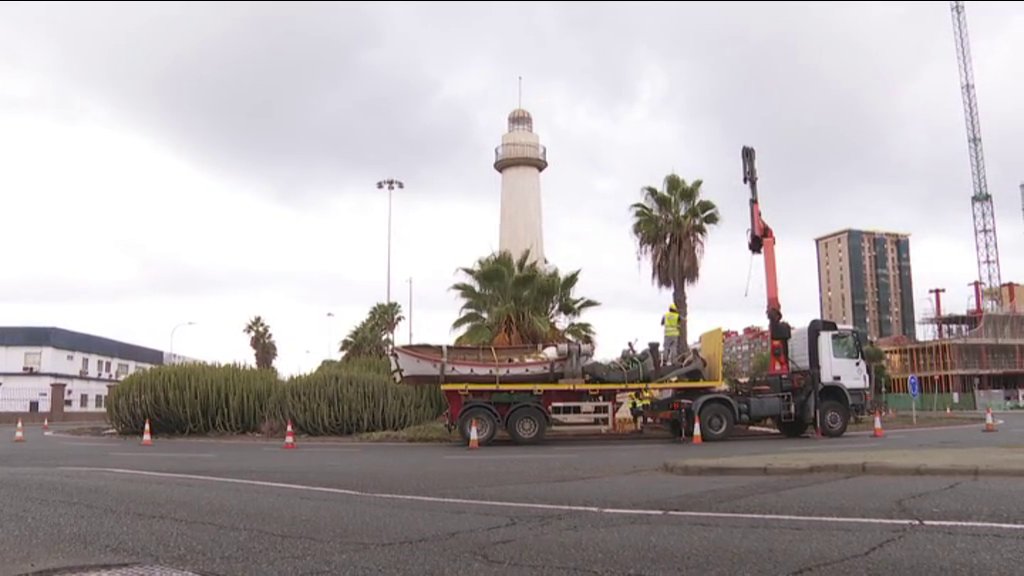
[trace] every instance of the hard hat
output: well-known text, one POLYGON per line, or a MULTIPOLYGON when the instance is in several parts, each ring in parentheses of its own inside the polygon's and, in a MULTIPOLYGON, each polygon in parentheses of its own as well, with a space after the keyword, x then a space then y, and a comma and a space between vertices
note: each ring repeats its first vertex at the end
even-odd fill
POLYGON ((669 307, 670 310, 673 311, 677 311, 677 307, 675 303, 671 303, 669 307))

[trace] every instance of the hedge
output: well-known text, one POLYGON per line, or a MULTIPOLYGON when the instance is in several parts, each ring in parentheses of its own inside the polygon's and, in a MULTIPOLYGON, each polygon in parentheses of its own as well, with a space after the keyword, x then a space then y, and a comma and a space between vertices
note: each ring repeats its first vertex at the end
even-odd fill
POLYGON ((111 391, 105 404, 109 422, 120 434, 141 434, 147 417, 154 434, 198 434, 279 433, 290 418, 297 432, 312 435, 345 435, 364 432, 399 430, 436 419, 446 408, 444 397, 437 386, 413 386, 396 383, 390 378, 388 362, 371 360, 341 363, 326 363, 315 372, 281 381, 274 371, 235 365, 216 366, 201 364, 159 366, 130 375, 111 391))

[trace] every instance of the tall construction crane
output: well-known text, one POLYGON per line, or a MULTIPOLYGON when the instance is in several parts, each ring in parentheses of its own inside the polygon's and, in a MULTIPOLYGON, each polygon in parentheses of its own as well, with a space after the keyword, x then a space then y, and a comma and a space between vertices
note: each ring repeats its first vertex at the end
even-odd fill
POLYGON ((987 188, 987 182, 983 152, 979 116, 974 83, 969 40, 963 2, 951 1, 951 8, 966 126, 973 187, 972 204, 979 280, 982 284, 984 303, 979 303, 979 307, 998 308, 1000 303, 1001 278, 993 203, 987 188))

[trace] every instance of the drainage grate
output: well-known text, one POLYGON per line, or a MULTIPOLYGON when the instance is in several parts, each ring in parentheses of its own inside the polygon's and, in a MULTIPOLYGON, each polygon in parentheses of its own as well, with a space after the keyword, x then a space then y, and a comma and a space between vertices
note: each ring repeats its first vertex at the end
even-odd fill
POLYGON ((62 568, 30 573, 22 576, 202 576, 201 574, 158 565, 112 565, 108 565, 62 568))

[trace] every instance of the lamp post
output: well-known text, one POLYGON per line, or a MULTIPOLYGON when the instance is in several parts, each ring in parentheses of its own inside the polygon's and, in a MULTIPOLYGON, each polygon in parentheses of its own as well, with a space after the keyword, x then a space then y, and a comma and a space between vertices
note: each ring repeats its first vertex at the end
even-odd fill
POLYGON ((394 179, 380 180, 376 183, 377 189, 383 189, 386 187, 388 191, 388 216, 387 249, 387 303, 391 304, 391 232, 392 210, 392 193, 395 188, 404 189, 404 182, 394 179))
MULTIPOLYGON (((392 193, 395 188, 404 189, 404 183, 396 179, 379 180, 376 185, 378 189, 383 189, 386 187, 388 191, 388 205, 387 250, 387 276, 386 301, 389 306, 391 302, 391 232, 392 210, 392 193)), ((394 346, 394 327, 392 323, 390 334, 390 346, 394 346)))
POLYGON ((196 322, 190 321, 176 325, 172 330, 170 337, 170 344, 169 353, 171 357, 171 363, 174 363, 174 356, 173 352, 174 340, 174 335, 176 331, 179 327, 186 326, 191 326, 196 324, 196 322))
POLYGON ((409 345, 412 346, 413 330, 412 324, 413 306, 412 304, 413 300, 413 286, 412 288, 413 278, 409 277, 408 281, 409 285, 409 304, 408 317, 409 345))

